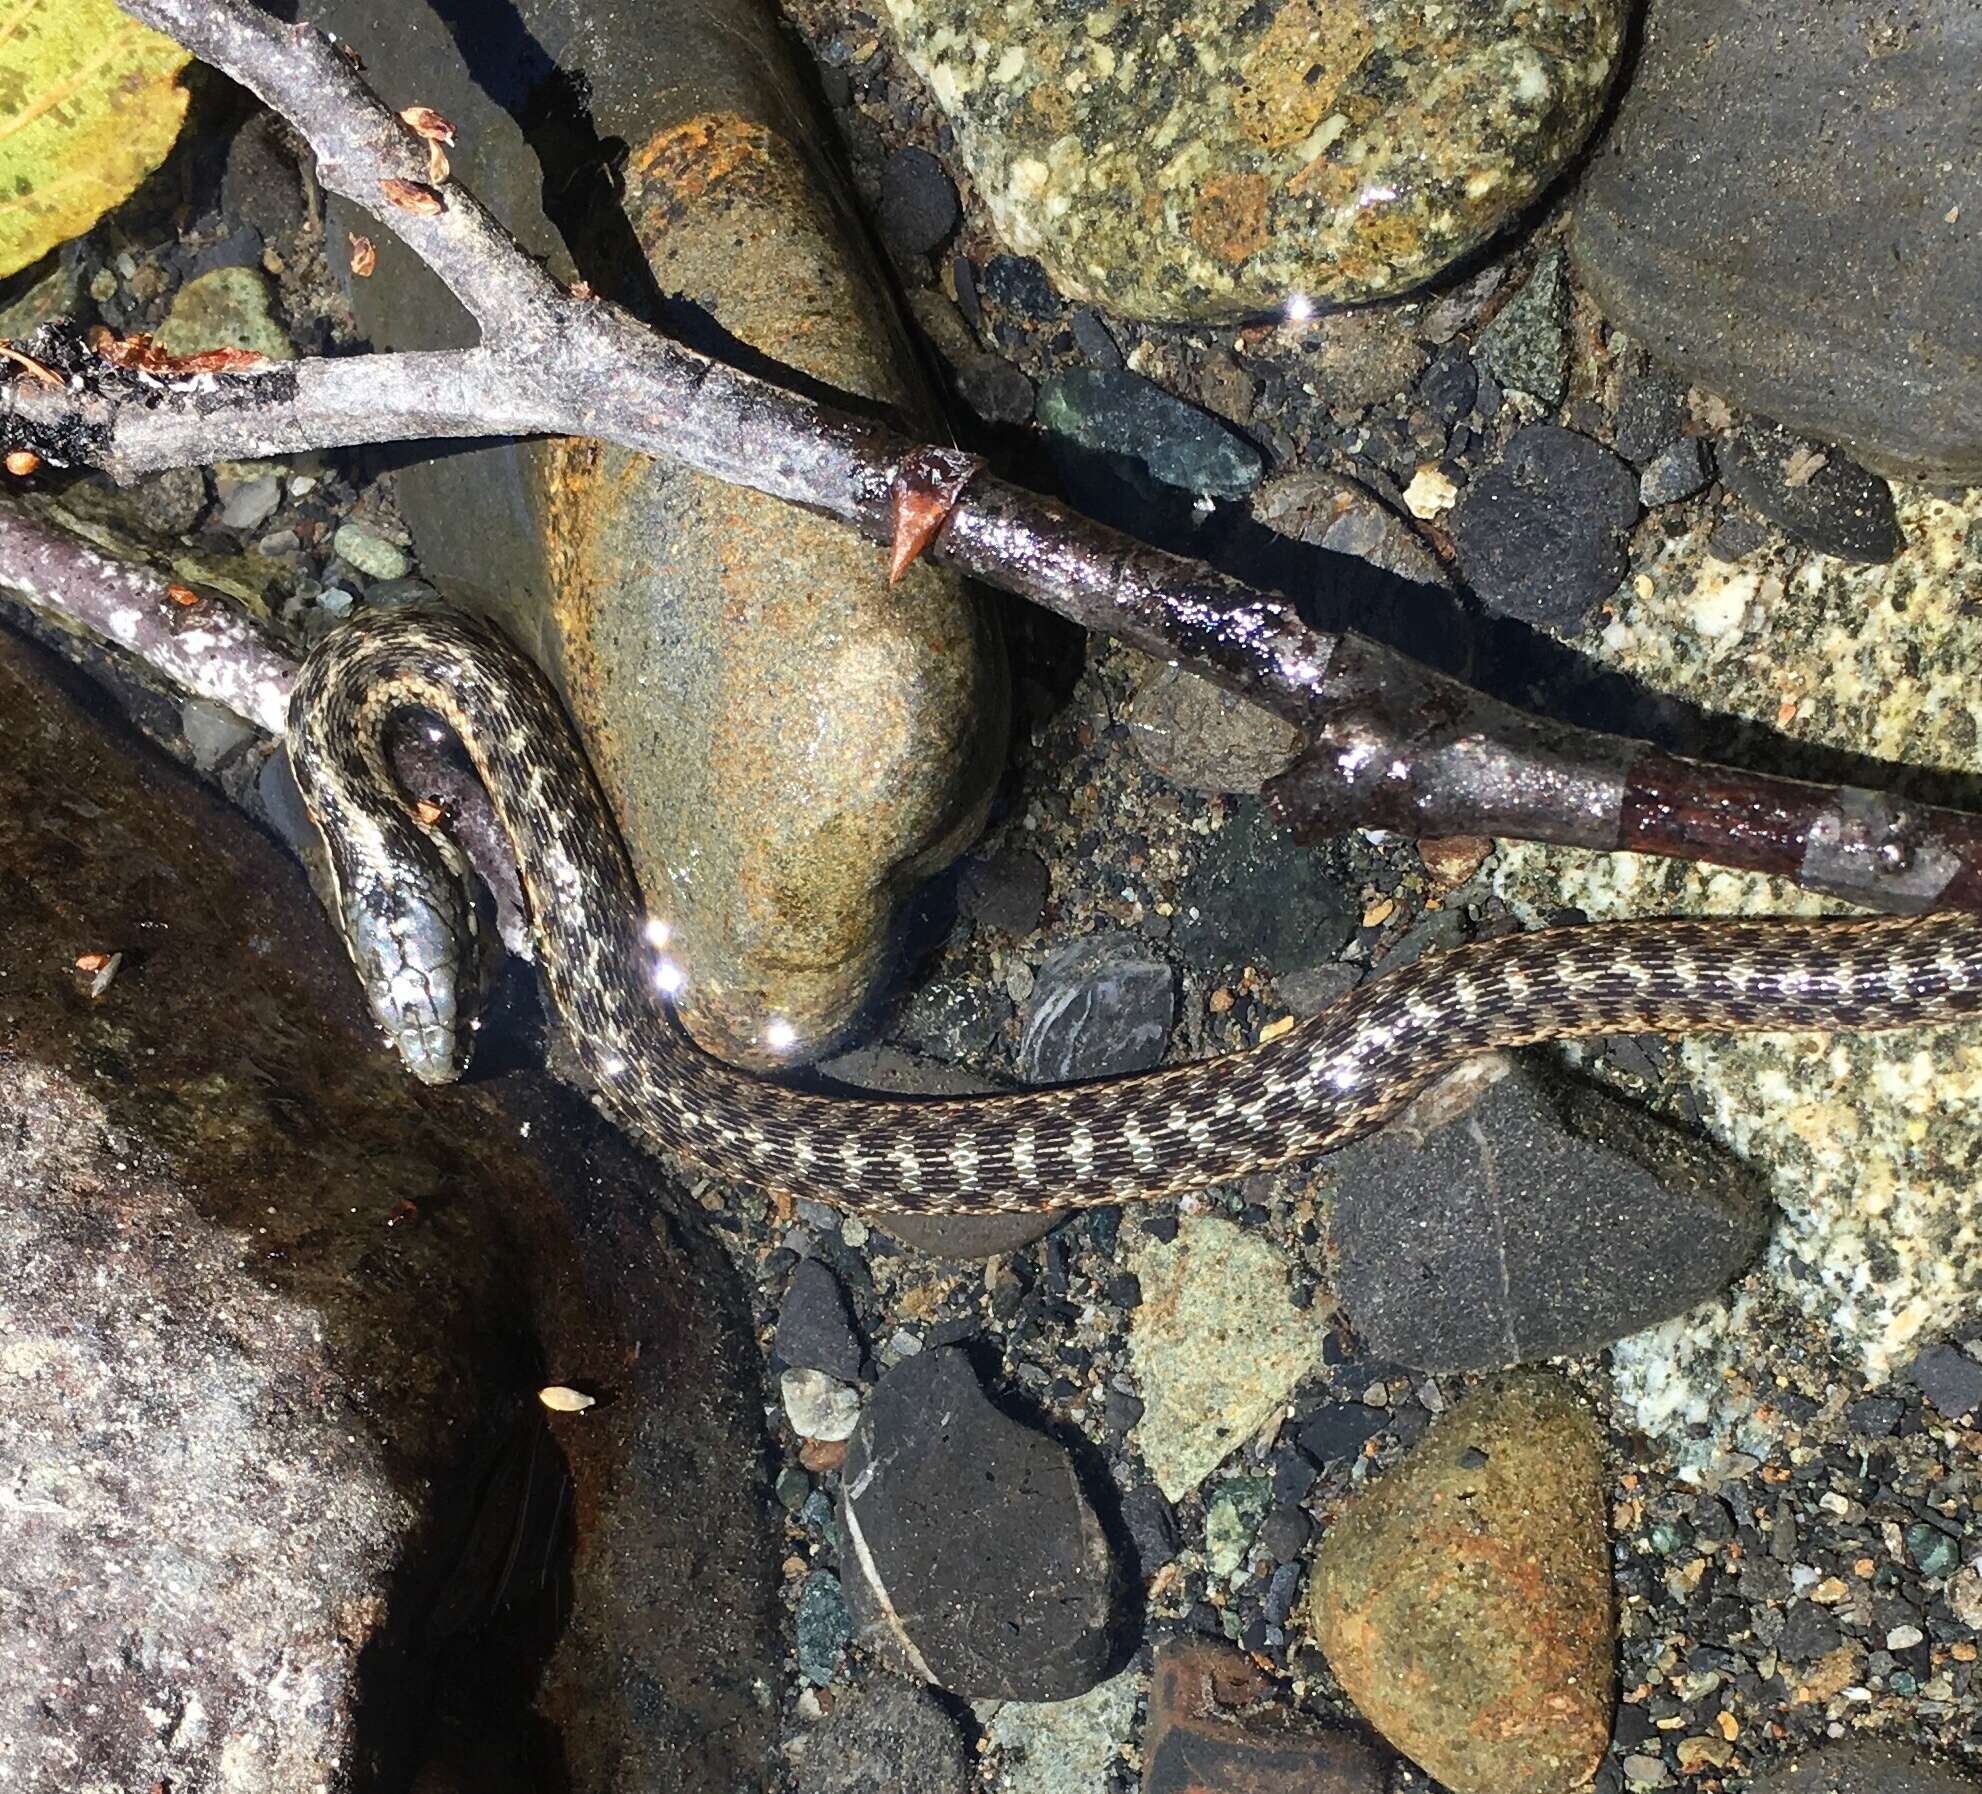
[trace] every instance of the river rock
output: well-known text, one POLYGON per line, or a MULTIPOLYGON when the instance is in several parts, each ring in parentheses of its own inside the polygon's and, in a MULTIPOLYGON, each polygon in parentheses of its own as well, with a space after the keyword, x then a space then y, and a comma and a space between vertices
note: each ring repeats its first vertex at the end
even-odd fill
MULTIPOLYGON (((954 576, 920 563, 890 587, 884 554, 839 526, 680 468, 581 439, 455 452, 408 465, 399 486, 427 574, 452 598, 493 613, 551 671, 578 720, 654 911, 669 924, 683 1020, 704 1047, 744 1064, 780 1063, 826 1051, 887 978, 892 923, 911 888, 953 858, 979 827, 1002 755, 1006 699, 1003 654, 987 614, 954 576)), ((746 0, 690 9, 661 32, 639 0, 527 0, 473 43, 473 70, 433 11, 338 0, 316 14, 408 97, 436 107, 456 125, 455 170, 535 255, 717 355, 863 396, 928 422, 927 400, 884 289, 821 171, 830 166, 770 6, 746 0), (581 92, 596 139, 561 145, 530 125, 552 80, 581 92), (623 163, 623 194, 603 176, 623 163)), ((457 309, 389 238, 372 278, 351 283, 361 327, 381 346, 425 349, 469 340, 457 309)))
POLYGON ((1982 1786, 1974 1777, 1881 1740, 1851 1739, 1826 1743, 1766 1770, 1753 1782, 1753 1794, 1977 1794, 1982 1786))
POLYGON ((1614 1701, 1612 1594, 1605 1530, 1606 1492, 1601 1436, 1594 1417, 1564 1381, 1546 1373, 1525 1373, 1478 1393, 1437 1420, 1394 1470, 1366 1486, 1338 1518, 1316 1551, 1306 1620, 1344 1690, 1385 1739, 1455 1794, 1564 1794, 1585 1785, 1609 1746, 1614 1701))
POLYGON ((1007 1418, 986 1399, 961 1352, 938 1348, 906 1359, 880 1378, 855 1434, 844 1469, 841 1519, 861 1576, 848 1590, 867 1640, 928 1682, 971 1698, 1065 1701, 1095 1686, 1109 1665, 1119 1590, 1112 1552, 1067 1453, 1047 1436, 1007 1418))
POLYGON ((967 1794, 973 1782, 970 1759, 957 1724, 928 1690, 893 1678, 875 1678, 838 1701, 826 1721, 805 1740, 797 1786, 803 1794, 967 1794))
POLYGON ((1336 1182, 1330 1223, 1337 1260, 1336 1296, 1359 1337, 1380 1357, 1429 1371, 1490 1368, 1593 1350, 1687 1309, 1722 1289, 1760 1250, 1771 1212, 1756 1179, 1738 1162, 1596 1085, 1556 1074, 1540 1060, 1494 1055, 1469 1062, 1380 1133, 1334 1154, 1325 1166, 1336 1182))
POLYGON ((718 1258, 654 1223, 654 1170, 538 1073, 438 1091, 410 1083, 367 1017, 347 960, 300 877, 253 827, 69 696, 52 664, 0 635, 0 1011, 0 1488, 0 1781, 25 1788, 176 1787, 330 1794, 376 1785, 380 1762, 434 1766, 472 1731, 508 1776, 554 1708, 574 1794, 638 1784, 728 1794, 764 1764, 770 1730, 749 1683, 775 1672, 773 1551, 754 1488, 763 1451, 749 1322, 718 1258), (529 1392, 554 1378, 607 1380, 616 1401, 553 1423, 529 1392), (491 1666, 515 1653, 522 1677, 490 1708, 491 1666), (81 954, 122 953, 98 994, 81 954))
POLYGON ((274 318, 268 284, 258 269, 226 266, 198 276, 180 287, 155 335, 155 346, 166 353, 181 356, 222 348, 247 350, 275 360, 291 360, 295 354, 286 332, 274 318))
POLYGON ((1121 1076, 1150 1069, 1161 1061, 1175 1016, 1177 975, 1171 966, 1130 933, 1114 932, 1071 942, 1055 950, 1041 963, 1028 1003, 1019 1041, 1020 1074, 1030 1084, 1061 1084, 1121 1076))
POLYGON ((1639 513, 1638 482, 1625 462, 1589 438, 1552 424, 1533 424, 1513 435, 1498 461, 1468 485, 1448 520, 1464 576, 1491 611, 1564 632, 1576 629, 1591 606, 1612 594, 1626 569, 1629 532, 1639 513))
POLYGON ((1146 1407, 1136 1432, 1136 1441, 1163 1496, 1180 1502, 1278 1407, 1320 1360, 1328 1313, 1325 1307, 1301 1308, 1294 1303, 1288 1259, 1276 1246, 1226 1219, 1185 1214, 1168 1241, 1145 1235, 1129 1259, 1143 1296, 1130 1320, 1129 1355, 1146 1407))
POLYGON ((1798 542, 1849 561, 1890 562, 1901 546, 1892 490, 1888 484, 1838 451, 1805 442, 1776 426, 1755 424, 1722 438, 1717 452, 1722 476, 1728 488, 1798 542))
POLYGON ((1595 123, 1622 41, 1625 6, 1614 0, 1452 14, 1409 0, 1370 0, 1354 8, 1297 0, 1240 10, 1189 0, 1097 8, 1028 0, 1017 11, 995 0, 887 0, 888 20, 957 132, 958 148, 1006 243, 1044 263, 1064 293, 1151 320, 1229 318, 1275 310, 1294 296, 1331 302, 1369 299, 1414 287, 1493 234, 1547 184, 1595 123))
POLYGON ((1152 1668, 1148 1722, 1145 1729, 1143 1794, 1381 1794, 1388 1784, 1380 1757, 1360 1738, 1345 1731, 1311 1731, 1271 1703, 1273 1684, 1251 1660, 1231 1648, 1192 1639, 1169 1639, 1157 1647, 1152 1668))
POLYGON ((1686 378, 1799 430, 1842 445, 1885 474, 1964 482, 1982 479, 1982 394, 1973 321, 1982 310, 1982 164, 1972 153, 1976 73, 1982 43, 1972 0, 1844 0, 1816 9, 1794 0, 1651 0, 1636 71, 1578 198, 1574 251, 1582 273, 1606 313, 1686 378), (1811 129, 1811 120, 1833 106, 1849 109, 1850 128, 1811 129))
MULTIPOLYGON (((1982 1027, 1970 1024, 1891 1032, 1683 1038, 1677 1061, 1709 1134, 1761 1174, 1780 1211, 1763 1268, 1788 1301, 1822 1321, 1842 1355, 1876 1383, 1905 1366, 1924 1343, 1964 1325, 1982 1294, 1982 1259, 1947 1244, 1982 1225, 1982 1176, 1976 1151, 1982 1106, 1982 1027)), ((1753 721, 1824 748, 1967 777, 1982 771, 1982 752, 1968 715, 1982 656, 1982 619, 1973 602, 1972 564, 1982 536, 1982 496, 1955 502, 1900 488, 1902 551, 1886 565, 1853 564, 1773 544, 1769 552, 1731 563, 1715 558, 1711 517, 1668 534, 1615 596, 1613 615, 1584 644, 1603 664, 1715 716, 1753 721)), ((1531 926, 1573 907, 1596 921, 1651 914, 1793 916, 1835 908, 1785 882, 1672 861, 1507 843, 1494 867, 1494 889, 1531 926)), ((1759 1318, 1742 1322, 1704 1381, 1643 1417, 1663 1435, 1694 1399, 1711 1411, 1746 1368, 1772 1339, 1759 1318)))

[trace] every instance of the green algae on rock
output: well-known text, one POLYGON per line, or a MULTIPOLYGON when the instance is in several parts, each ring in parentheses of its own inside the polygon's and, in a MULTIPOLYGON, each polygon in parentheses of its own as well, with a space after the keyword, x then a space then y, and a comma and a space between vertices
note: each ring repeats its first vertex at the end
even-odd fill
POLYGON ((1590 1410, 1560 1377, 1539 1372, 1507 1377, 1443 1416, 1393 1470, 1368 1486, 1335 1522, 1316 1552, 1307 1624, 1349 1697, 1388 1741, 1456 1794, 1564 1794, 1587 1783, 1610 1741, 1614 1703, 1612 1602, 1601 1434, 1590 1410))
MULTIPOLYGON (((1967 1024, 1895 1032, 1686 1037, 1680 1055, 1710 1132, 1765 1175, 1783 1214, 1767 1262, 1783 1292, 1823 1321, 1872 1380, 1883 1380, 1929 1338, 1971 1313, 1982 1283, 1974 1242, 1982 1228, 1982 1025, 1967 1024)), ((1580 644, 1648 685, 1723 715, 1749 718, 1792 736, 1905 766, 1971 775, 1982 771, 1982 709, 1975 694, 1982 653, 1976 550, 1982 543, 1982 491, 1957 502, 1899 488, 1902 553, 1887 565, 1856 565, 1783 545, 1730 565, 1707 552, 1711 519, 1667 540, 1614 600, 1614 617, 1580 644)), ((1532 923, 1570 906, 1597 920, 1644 914, 1813 914, 1843 909, 1782 882, 1701 865, 1508 843, 1496 887, 1532 923)))
POLYGON ((1596 121, 1623 39, 1625 0, 1496 0, 1459 9, 1431 0, 1285 0, 1248 8, 1175 0, 1135 7, 1078 0, 885 0, 906 54, 952 121, 963 158, 1007 243, 1041 260, 1066 294, 1149 320, 1231 318, 1272 311, 1292 301, 1349 302, 1395 294, 1422 283, 1500 229, 1556 175, 1596 121))

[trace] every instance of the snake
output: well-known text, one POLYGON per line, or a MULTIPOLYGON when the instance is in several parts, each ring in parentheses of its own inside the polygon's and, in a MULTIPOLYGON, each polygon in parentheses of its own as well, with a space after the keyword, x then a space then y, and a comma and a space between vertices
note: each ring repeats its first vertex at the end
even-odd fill
POLYGON ((407 712, 424 712, 453 731, 484 787, 516 863, 548 999, 597 1104, 641 1143, 711 1176, 861 1212, 994 1214, 1169 1197, 1320 1155, 1378 1129, 1475 1055, 1549 1041, 1628 1031, 1675 1033, 1903 1028, 1982 1015, 1982 918, 1963 913, 1789 920, 1662 918, 1551 928, 1462 945, 1374 976, 1319 1013, 1248 1049, 1106 1080, 957 1098, 880 1097, 802 1089, 710 1056, 689 1037, 668 1000, 684 974, 668 954, 668 923, 645 903, 607 801, 548 679, 489 622, 436 607, 362 613, 329 632, 306 658, 291 695, 286 741, 300 793, 326 847, 334 917, 377 1020, 413 1077, 440 1085, 464 1073, 478 1020, 480 933, 473 875, 437 807, 404 791, 389 762, 390 731, 407 712))

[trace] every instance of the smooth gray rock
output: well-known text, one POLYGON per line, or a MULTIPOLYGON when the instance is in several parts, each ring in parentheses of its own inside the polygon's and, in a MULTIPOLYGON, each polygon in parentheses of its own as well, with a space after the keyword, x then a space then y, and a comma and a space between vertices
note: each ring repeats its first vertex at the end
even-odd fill
POLYGON ((1030 1084, 1057 1084, 1122 1075, 1151 1068, 1161 1060, 1174 1018, 1176 979, 1172 968, 1132 934, 1112 933, 1077 941, 1055 950, 1040 966, 1028 1003, 1019 1044, 1020 1076, 1030 1084))
POLYGON ((1650 0, 1635 74, 1578 197, 1573 254, 1603 310, 1660 359, 1703 387, 1849 450, 1881 473, 1960 482, 1982 478, 1982 164, 1975 152, 1976 69, 1982 65, 1982 8, 1962 0, 1650 0))
POLYGON ((1047 1436, 1009 1419, 985 1398, 962 1352, 939 1348, 907 1359, 880 1379, 854 1437, 844 1470, 841 1520, 861 1575, 846 1589, 867 1641, 936 1685, 971 1698, 1065 1701, 1095 1685, 1109 1667, 1119 1581, 1111 1550, 1067 1453, 1047 1436))
POLYGON ((1927 1347, 1914 1361, 1910 1373, 1915 1384, 1942 1415, 1952 1420, 1960 1420, 1982 1405, 1982 1365, 1954 1344, 1945 1343, 1927 1347))
POLYGON ((1271 968, 1314 964, 1331 958, 1347 944, 1358 924, 1361 908, 1358 892, 1346 883, 1336 862, 1326 851, 1297 843, 1259 803, 1247 803, 1207 843, 1199 863, 1180 889, 1173 937, 1179 950, 1206 969, 1246 963, 1271 968))
POLYGON ((1755 1180, 1736 1163, 1593 1084, 1570 1080, 1535 1061, 1495 1055, 1475 1061, 1429 1092, 1380 1134, 1346 1148, 1328 1161, 1336 1179, 1331 1229, 1339 1261, 1336 1297, 1359 1335, 1378 1356, 1430 1370, 1491 1368, 1595 1349, 1690 1307, 1720 1290, 1756 1254, 1770 1213, 1755 1180))
POLYGON ((1138 464, 1153 480, 1195 495, 1231 499, 1245 497, 1260 481, 1264 461, 1259 451, 1211 414, 1174 397, 1139 374, 1123 370, 1076 368, 1051 376, 1039 390, 1036 415, 1042 428, 1092 453, 1119 457, 1138 464))
POLYGON ((1849 1740, 1821 1746, 1793 1757, 1760 1775, 1753 1784, 1752 1794, 1982 1794, 1982 1782, 1881 1740, 1849 1740))
POLYGON ((957 1724, 927 1690, 893 1678, 879 1678, 844 1696, 807 1741, 797 1770, 800 1794, 967 1794, 974 1780, 971 1762, 957 1724))

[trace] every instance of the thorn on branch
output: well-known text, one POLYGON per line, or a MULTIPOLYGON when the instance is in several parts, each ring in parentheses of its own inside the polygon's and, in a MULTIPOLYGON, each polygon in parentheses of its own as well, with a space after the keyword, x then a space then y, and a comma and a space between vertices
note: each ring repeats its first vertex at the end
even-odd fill
POLYGON ((893 535, 889 574, 890 584, 896 583, 931 544, 955 508, 966 486, 984 466, 983 458, 960 451, 920 446, 901 458, 890 487, 893 535))

